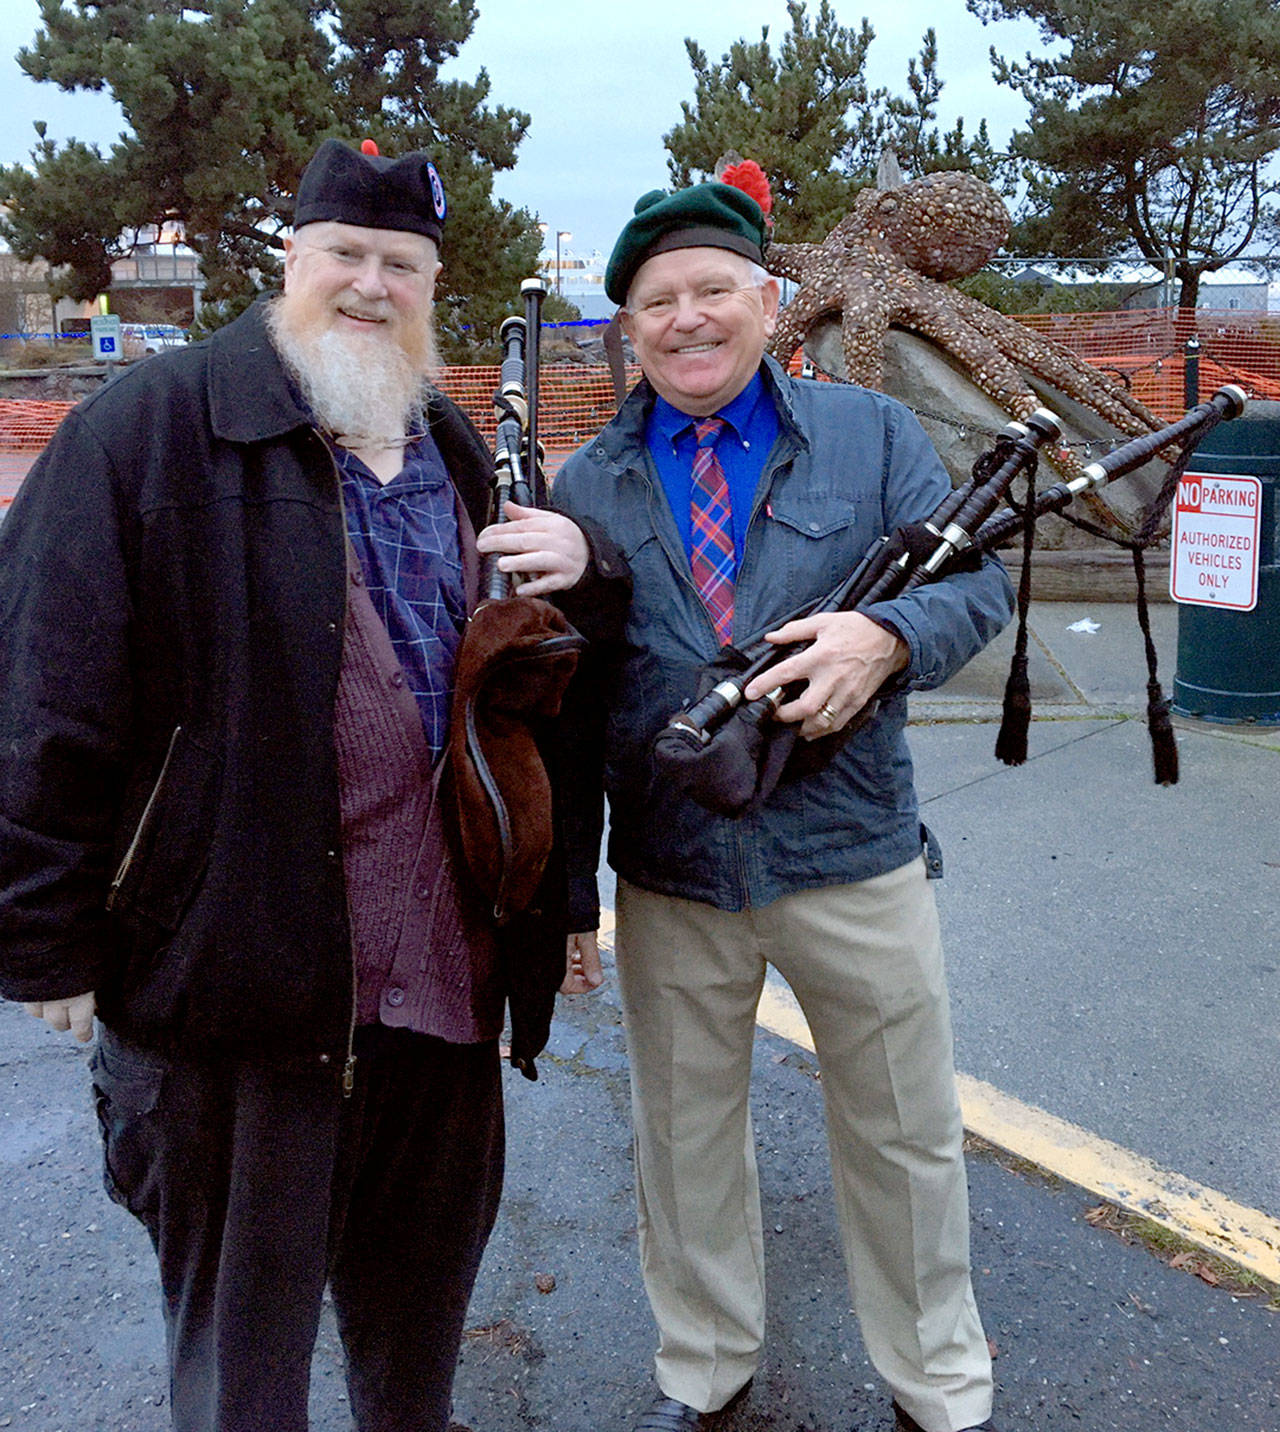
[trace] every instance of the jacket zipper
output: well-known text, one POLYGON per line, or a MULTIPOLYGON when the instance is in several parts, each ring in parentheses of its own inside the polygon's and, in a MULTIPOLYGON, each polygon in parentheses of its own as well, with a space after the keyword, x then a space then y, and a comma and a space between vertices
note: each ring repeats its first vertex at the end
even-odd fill
MULTIPOLYGON (((351 1001, 345 1055, 341 1078, 342 1098, 351 1098, 354 1089, 356 1059, 354 1044, 358 1015, 358 975, 353 941, 349 938, 348 942, 351 982, 351 1001)), ((336 461, 325 439, 313 428, 312 433, 322 447, 330 465, 334 480, 342 535, 343 607, 340 641, 345 640, 345 628, 349 605, 348 546, 346 536, 345 505, 343 501, 341 477, 336 461)), ((350 898, 344 877, 343 886, 348 918, 348 932, 352 929, 350 898)), ((337 851, 341 857, 341 840, 337 851)))
POLYGON ((180 725, 175 727, 170 739, 162 765, 124 855, 113 879, 106 901, 106 909, 114 909, 121 888, 128 874, 157 800, 166 779, 178 737, 182 729, 180 725))

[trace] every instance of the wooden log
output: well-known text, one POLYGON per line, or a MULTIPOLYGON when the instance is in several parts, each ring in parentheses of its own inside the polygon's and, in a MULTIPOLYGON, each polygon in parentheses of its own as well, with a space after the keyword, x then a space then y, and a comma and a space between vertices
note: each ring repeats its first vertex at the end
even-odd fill
MULTIPOLYGON (((1137 591, 1132 557, 1128 551, 1107 547, 1054 551, 1035 550, 1032 563, 1032 601, 1085 601, 1136 602, 1137 591)), ((1148 601, 1169 603, 1169 552, 1162 548, 1145 553, 1145 582, 1148 601)), ((1021 574, 1022 556, 1020 548, 1007 548, 998 553, 1008 569, 1016 589, 1021 574)))

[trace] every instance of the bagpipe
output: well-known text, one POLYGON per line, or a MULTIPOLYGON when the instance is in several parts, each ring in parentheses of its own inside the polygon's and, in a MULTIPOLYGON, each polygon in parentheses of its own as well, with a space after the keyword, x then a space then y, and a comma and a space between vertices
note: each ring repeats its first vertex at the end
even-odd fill
MULTIPOLYGON (((451 785, 465 861, 499 923, 532 907, 552 846, 552 800, 550 783, 538 745, 539 729, 557 713, 585 642, 556 607, 541 598, 520 596, 510 575, 500 570, 495 553, 482 560, 479 602, 464 631, 456 665, 449 748, 451 785)), ((500 330, 503 354, 494 406, 497 420, 490 521, 505 523, 508 500, 529 507, 545 503, 546 490, 536 425, 540 315, 546 286, 537 278, 523 281, 524 317, 507 317, 500 330)))
MULTIPOLYGON (((1030 596, 1030 553, 1035 522, 1047 513, 1061 513, 1074 499, 1141 467, 1155 455, 1179 443, 1182 449, 1129 546, 1133 550, 1148 668, 1148 718, 1158 783, 1171 784, 1177 780, 1177 759, 1168 712, 1155 672, 1155 652, 1146 615, 1141 552, 1153 537, 1195 446, 1210 428, 1243 412, 1247 394, 1228 384, 1176 422, 1124 444, 1072 477, 1036 493, 1034 475, 1040 448, 1061 438, 1061 424, 1048 409, 1037 409, 1023 422, 1010 423, 975 463, 970 479, 952 491, 929 517, 878 539, 847 578, 826 594, 769 624, 772 631, 797 618, 832 612, 863 610, 975 564, 1021 529, 1025 552, 1018 601, 1018 640, 1004 703, 1004 718, 994 754, 1008 765, 1025 762, 1030 706, 1026 651, 1026 611, 1030 596), (1003 507, 1019 474, 1027 475, 1027 495, 1020 505, 1003 507)), ((857 729, 873 716, 880 700, 875 696, 844 729, 808 742, 798 739, 798 724, 773 719, 791 693, 780 686, 749 702, 744 693, 752 682, 805 645, 769 644, 762 633, 740 646, 726 646, 703 671, 697 697, 655 736, 652 749, 656 777, 677 786, 710 811, 736 818, 764 802, 780 782, 820 770, 857 729)))

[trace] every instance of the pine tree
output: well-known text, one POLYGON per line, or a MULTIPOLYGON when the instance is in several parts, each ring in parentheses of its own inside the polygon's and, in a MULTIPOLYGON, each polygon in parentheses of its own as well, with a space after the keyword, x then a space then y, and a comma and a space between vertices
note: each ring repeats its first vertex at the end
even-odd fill
POLYGON ((1028 186, 1025 213, 1009 244, 1024 252, 1103 257, 1141 257, 1162 269, 1170 260, 1180 288, 1179 306, 1194 307, 1200 278, 1259 246, 1275 242, 1277 181, 1272 161, 1280 142, 1280 8, 1271 0, 1167 0, 1163 5, 1135 5, 1132 0, 967 0, 969 9, 985 21, 1028 17, 1039 23, 1044 52, 1019 64, 991 51, 996 80, 1022 94, 1032 107, 1031 123, 1012 140, 1028 186))
POLYGON ((440 80, 439 66, 456 55, 475 24, 474 0, 41 0, 42 29, 17 59, 28 75, 67 90, 107 90, 117 100, 129 126, 107 153, 74 139, 59 148, 39 130, 31 165, 0 168, 0 191, 10 212, 0 228, 19 257, 44 256, 58 270, 60 291, 84 300, 106 289, 111 259, 129 251, 143 227, 176 220, 199 255, 211 309, 230 315, 278 278, 297 178, 321 139, 333 135, 352 142, 371 136, 388 155, 425 147, 437 159, 450 201, 439 306, 443 352, 454 359, 490 351, 498 323, 536 262, 538 235, 530 215, 492 197, 493 174, 512 165, 530 116, 504 107, 488 108, 489 80, 483 70, 473 83, 440 80))
POLYGON ((737 40, 715 65, 694 39, 684 41, 694 74, 694 99, 682 103, 683 120, 664 136, 671 178, 678 187, 714 173, 717 160, 730 151, 758 162, 769 176, 775 198, 776 238, 780 241, 820 241, 845 214, 858 190, 873 181, 883 149, 893 148, 907 178, 941 168, 974 168, 986 179, 996 168, 983 124, 972 141, 965 137, 963 120, 945 137, 936 130, 936 105, 943 83, 938 77, 935 31, 927 30, 919 59, 909 61, 907 97, 892 97, 885 88, 870 89, 863 74, 874 31, 865 18, 857 30, 839 24, 830 0, 821 0, 815 17, 808 16, 805 0, 787 0, 790 27, 773 53, 767 25, 756 42, 737 40))

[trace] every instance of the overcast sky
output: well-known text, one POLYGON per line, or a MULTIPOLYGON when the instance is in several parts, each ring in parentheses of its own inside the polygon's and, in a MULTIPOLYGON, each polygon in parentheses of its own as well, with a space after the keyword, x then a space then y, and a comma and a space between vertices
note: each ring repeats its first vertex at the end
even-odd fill
MULTIPOLYGON (((584 254, 596 248, 607 251, 640 193, 669 184, 661 136, 681 120, 680 101, 693 98, 692 74, 682 40, 690 35, 715 59, 737 38, 756 39, 767 24, 775 46, 789 26, 784 0, 647 0, 620 6, 576 0, 480 0, 478 25, 448 73, 470 79, 484 66, 492 79, 492 101, 530 112, 533 124, 518 152, 517 168, 497 178, 498 194, 535 212, 546 224, 574 235, 566 247, 584 254)), ((997 147, 1026 119, 1022 100, 992 82, 988 52, 993 41, 1005 53, 1021 54, 1038 44, 1034 26, 1018 23, 984 27, 966 12, 962 0, 902 0, 872 9, 856 0, 835 0, 840 23, 856 28, 867 13, 876 32, 867 70, 870 82, 904 93, 906 66, 930 23, 938 31, 939 71, 945 83, 939 114, 944 129, 962 115, 970 133, 985 116, 997 147)), ((73 137, 107 146, 122 127, 119 113, 103 94, 67 94, 27 79, 13 58, 39 28, 38 0, 0 0, 0 162, 26 161, 35 139, 31 121, 43 118, 58 141, 73 137)))

